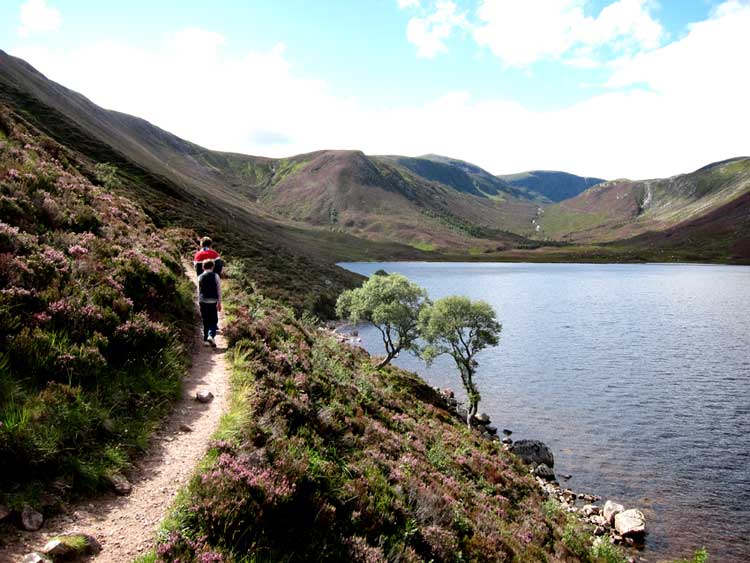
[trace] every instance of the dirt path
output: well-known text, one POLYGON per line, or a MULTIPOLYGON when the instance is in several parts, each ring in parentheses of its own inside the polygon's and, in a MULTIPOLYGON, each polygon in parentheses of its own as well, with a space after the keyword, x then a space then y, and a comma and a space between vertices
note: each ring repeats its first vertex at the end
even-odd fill
MULTIPOLYGON (((225 356, 226 344, 222 335, 217 336, 217 349, 202 346, 202 328, 197 327, 193 364, 184 382, 182 395, 168 420, 152 439, 149 450, 128 476, 134 486, 130 495, 120 497, 111 495, 71 507, 68 512, 52 518, 37 532, 18 531, 15 537, 5 537, 6 545, 0 548, 0 563, 20 562, 25 554, 42 548, 51 537, 64 533, 87 533, 97 538, 103 548, 100 554, 91 560, 101 563, 126 563, 151 549, 155 532, 179 489, 186 484, 197 463, 205 453, 207 444, 226 408, 229 392, 229 367, 225 356), (196 392, 204 389, 212 392, 215 397, 211 403, 199 404, 195 399, 196 392)), ((220 327, 224 317, 220 313, 220 327)))

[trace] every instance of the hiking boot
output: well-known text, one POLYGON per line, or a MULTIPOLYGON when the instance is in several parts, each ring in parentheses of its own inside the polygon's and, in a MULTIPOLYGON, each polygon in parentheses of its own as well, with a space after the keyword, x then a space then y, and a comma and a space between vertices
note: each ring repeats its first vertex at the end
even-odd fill
POLYGON ((210 345, 208 339, 204 339, 203 341, 203 345, 205 346, 209 346, 210 345))
POLYGON ((214 348, 217 346, 215 340, 213 336, 209 336, 207 340, 210 346, 214 348))

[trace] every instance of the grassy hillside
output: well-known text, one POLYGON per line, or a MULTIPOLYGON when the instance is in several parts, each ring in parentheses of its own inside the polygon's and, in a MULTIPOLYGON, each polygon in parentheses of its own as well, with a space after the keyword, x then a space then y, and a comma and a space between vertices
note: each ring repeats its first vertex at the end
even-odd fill
POLYGON ((108 475, 123 468, 145 445, 149 433, 178 394, 184 366, 183 336, 194 324, 193 292, 182 273, 180 255, 189 236, 184 232, 158 230, 140 206, 86 179, 73 153, 35 131, 0 106, 0 354, 0 503, 19 510, 25 503, 47 512, 70 497, 103 489, 108 475))
POLYGON ((264 190, 258 201, 264 208, 293 220, 332 230, 340 230, 374 240, 399 240, 414 246, 441 250, 456 249, 511 247, 524 240, 520 237, 507 232, 535 208, 531 203, 514 200, 506 204, 481 194, 465 193, 445 184, 427 180, 382 158, 369 157, 358 151, 322 151, 290 159, 286 174, 264 190))
POLYGON ((609 546, 593 552, 590 538, 576 521, 568 520, 553 501, 546 502, 526 467, 494 442, 470 430, 450 410, 442 397, 415 375, 392 367, 378 371, 364 350, 344 346, 312 325, 295 319, 290 311, 256 294, 246 295, 234 285, 230 301, 231 320, 226 332, 233 345, 233 404, 202 467, 182 495, 160 535, 155 561, 352 561, 356 562, 479 561, 549 562, 578 561, 622 561, 609 546))
POLYGON ((81 173, 93 179, 96 163, 112 163, 120 173, 113 189, 138 201, 158 227, 181 226, 212 235, 221 251, 251 261, 257 267, 259 280, 297 307, 312 309, 323 315, 332 313, 326 306, 342 289, 357 283, 360 278, 333 265, 335 261, 384 258, 419 259, 425 255, 414 248, 396 243, 380 244, 329 230, 315 229, 275 219, 253 203, 255 198, 278 164, 268 159, 212 152, 176 137, 140 119, 100 108, 82 96, 48 80, 27 64, 0 51, 0 101, 26 121, 73 152, 81 163, 81 173))
MULTIPOLYGON (((750 191, 750 158, 738 158, 707 166, 695 172, 666 179, 638 181, 620 180, 602 183, 569 200, 545 208, 539 222, 542 228, 541 235, 553 238, 585 242, 623 240, 649 232, 667 231, 681 224, 686 228, 703 216, 711 216, 717 219, 721 209, 742 197, 750 191)), ((748 234, 740 228, 745 223, 741 222, 736 225, 734 237, 741 238, 748 234)), ((711 234, 708 224, 703 221, 701 229, 704 237, 711 234)), ((726 236, 717 232, 717 240, 726 236)))
POLYGON ((558 202, 575 197, 589 188, 606 180, 598 178, 583 177, 559 171, 531 171, 521 173, 497 176, 499 179, 515 187, 522 187, 537 193, 552 202, 558 202))

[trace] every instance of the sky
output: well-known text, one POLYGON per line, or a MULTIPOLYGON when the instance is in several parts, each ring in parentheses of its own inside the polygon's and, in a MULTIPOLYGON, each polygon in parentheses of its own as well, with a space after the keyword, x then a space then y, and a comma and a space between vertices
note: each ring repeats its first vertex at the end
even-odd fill
POLYGON ((213 0, 131 0, 122 3, 93 0, 0 0, 0 49, 27 61, 48 77, 82 94, 103 107, 136 115, 184 138, 213 149, 279 157, 323 149, 359 149, 369 154, 441 154, 473 162, 498 175, 535 169, 562 170, 590 177, 646 179, 688 172, 714 161, 750 154, 750 0, 213 0))

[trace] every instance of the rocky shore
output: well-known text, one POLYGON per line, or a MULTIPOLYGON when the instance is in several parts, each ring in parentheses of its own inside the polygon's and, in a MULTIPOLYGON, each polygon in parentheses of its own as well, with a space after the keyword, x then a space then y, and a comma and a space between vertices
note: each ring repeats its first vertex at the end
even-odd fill
MULTIPOLYGON (((486 413, 482 413, 473 420, 474 429, 489 440, 501 441, 505 450, 513 453, 521 459, 528 467, 546 498, 559 503, 560 509, 579 518, 596 538, 595 542, 607 541, 627 549, 630 561, 634 563, 642 560, 638 557, 638 551, 644 547, 646 532, 646 518, 642 511, 636 508, 627 509, 621 504, 609 499, 601 505, 602 498, 598 495, 577 492, 561 486, 554 471, 554 455, 547 445, 537 440, 521 440, 515 441, 511 438, 512 430, 502 429, 503 438, 499 437, 497 428, 486 413)), ((456 398, 453 390, 434 388, 445 400, 447 406, 461 422, 466 421, 467 413, 465 406, 456 398)), ((571 475, 560 475, 561 479, 567 481, 571 475)))

